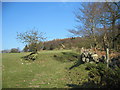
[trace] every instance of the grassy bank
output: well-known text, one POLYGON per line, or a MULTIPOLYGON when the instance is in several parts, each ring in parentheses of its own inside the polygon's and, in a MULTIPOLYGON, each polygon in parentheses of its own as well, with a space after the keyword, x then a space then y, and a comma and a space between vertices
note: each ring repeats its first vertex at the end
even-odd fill
MULTIPOLYGON (((39 52, 39 54, 37 60, 33 61, 26 61, 21 59, 21 57, 26 55, 30 53, 4 53, 2 56, 2 65, 3 69, 2 76, 2 84, 3 88, 65 88, 72 87, 68 85, 71 84, 77 84, 76 80, 78 80, 78 79, 82 81, 83 79, 84 81, 87 76, 87 73, 84 68, 86 67, 84 65, 80 65, 79 68, 79 69, 75 67, 73 69, 69 70, 67 69, 74 65, 75 62, 79 59, 74 56, 77 55, 77 54, 70 50, 62 50, 60 51, 43 51, 39 52), (75 69, 80 71, 77 72, 80 72, 79 78, 74 75, 79 74, 77 73, 76 74, 75 69)), ((82 82, 81 83, 82 85, 82 82)))

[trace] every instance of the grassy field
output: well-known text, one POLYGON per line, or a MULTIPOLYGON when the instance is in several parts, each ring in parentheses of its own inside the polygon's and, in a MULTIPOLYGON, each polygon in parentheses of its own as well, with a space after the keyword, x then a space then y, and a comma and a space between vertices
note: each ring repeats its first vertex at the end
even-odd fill
POLYGON ((88 73, 85 69, 85 65, 83 64, 82 64, 78 66, 74 66, 77 61, 78 61, 78 56, 76 59, 77 54, 70 50, 61 50, 59 51, 43 51, 39 52, 39 56, 38 56, 37 60, 33 61, 26 61, 20 58, 22 57, 29 54, 30 53, 4 53, 2 56, 2 87, 5 88, 71 88, 73 84, 74 85, 81 84, 88 79, 86 79, 88 73), (72 68, 70 71, 69 68, 72 67, 72 68))

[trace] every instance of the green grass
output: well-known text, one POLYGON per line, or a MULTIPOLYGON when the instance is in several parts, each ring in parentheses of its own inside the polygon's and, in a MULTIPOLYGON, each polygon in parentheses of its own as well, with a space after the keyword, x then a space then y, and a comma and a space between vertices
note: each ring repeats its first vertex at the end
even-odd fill
POLYGON ((0 89, 2 89, 2 54, 0 52, 0 89))
POLYGON ((26 61, 20 58, 22 57, 29 54, 30 53, 6 53, 2 54, 2 87, 5 88, 65 88, 70 87, 66 84, 76 84, 78 83, 77 80, 83 80, 87 77, 87 73, 84 68, 86 67, 84 65, 80 65, 79 68, 76 67, 71 70, 68 70, 68 68, 72 66, 78 60, 74 57, 71 56, 74 55, 78 55, 74 52, 70 50, 57 50, 55 51, 43 51, 39 52, 39 54, 37 60, 33 61, 26 61), (75 75, 78 71, 80 74, 79 78, 77 77, 75 77, 75 75), (70 61, 68 60, 72 58, 72 61, 70 61), (58 57, 54 57, 55 54, 58 57), (71 73, 71 74, 69 73, 70 71, 71 73), (71 80, 72 78, 72 82, 71 80), (63 61, 65 62, 62 62, 63 61))

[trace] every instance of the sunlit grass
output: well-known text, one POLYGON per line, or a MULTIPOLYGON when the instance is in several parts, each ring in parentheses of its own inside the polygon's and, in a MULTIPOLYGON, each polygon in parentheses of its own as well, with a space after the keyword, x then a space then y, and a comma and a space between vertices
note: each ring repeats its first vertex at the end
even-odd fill
MULTIPOLYGON (((2 68, 3 66, 2 81, 3 88, 64 88, 69 86, 65 85, 70 83, 70 82, 68 74, 69 71, 65 68, 68 68, 73 65, 75 61, 69 62, 61 62, 56 60, 56 58, 54 58, 54 55, 58 55, 59 56, 63 55, 62 52, 73 52, 70 50, 59 50, 61 51, 55 50, 57 51, 40 51, 38 56, 37 60, 33 61, 26 61, 20 58, 22 57, 29 54, 30 53, 5 53, 1 56, 3 56, 2 60, 3 62, 2 68)), ((81 72, 82 75, 85 75, 84 70, 84 69, 81 72)), ((63 59, 65 59, 69 58, 68 56, 63 59)), ((82 70, 82 66, 81 69, 82 70)), ((74 72, 73 73, 74 75, 74 72)), ((83 77, 84 79, 84 76, 83 77)))

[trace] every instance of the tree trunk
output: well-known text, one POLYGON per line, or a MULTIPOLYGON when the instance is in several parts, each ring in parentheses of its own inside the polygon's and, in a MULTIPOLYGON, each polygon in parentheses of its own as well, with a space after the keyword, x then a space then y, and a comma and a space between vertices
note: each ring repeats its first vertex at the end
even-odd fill
MULTIPOLYGON (((115 36, 115 19, 113 15, 112 26, 112 35, 111 33, 113 40, 115 36)), ((112 48, 115 49, 115 42, 116 41, 112 40, 112 48)))
POLYGON ((109 59, 110 61, 109 54, 109 48, 106 48, 106 57, 107 65, 107 69, 109 66, 109 59))
POLYGON ((93 37, 94 44, 95 54, 96 52, 97 40, 96 39, 94 31, 94 26, 92 26, 92 29, 91 29, 93 37))
POLYGON ((104 43, 104 48, 106 52, 106 56, 107 68, 109 67, 109 59, 110 61, 109 54, 109 45, 107 39, 107 37, 106 32, 103 39, 104 43))

